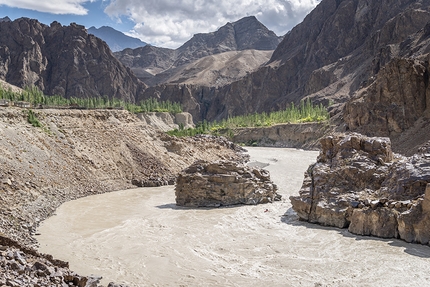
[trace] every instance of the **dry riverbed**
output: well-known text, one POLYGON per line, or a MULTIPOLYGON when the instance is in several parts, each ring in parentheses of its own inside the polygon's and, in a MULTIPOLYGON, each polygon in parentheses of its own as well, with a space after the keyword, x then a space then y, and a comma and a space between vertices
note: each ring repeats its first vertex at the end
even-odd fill
POLYGON ((103 284, 113 281, 131 286, 356 286, 424 286, 430 282, 430 247, 412 244, 396 240, 386 240, 352 235, 345 230, 326 228, 299 221, 292 210, 288 197, 293 194, 297 194, 303 179, 303 173, 316 158, 317 153, 292 149, 250 148, 251 164, 266 166, 284 199, 280 202, 255 206, 237 206, 211 209, 201 208, 183 208, 175 206, 174 187, 145 188, 122 191, 87 197, 65 203, 56 211, 56 215, 43 222, 38 230, 41 234, 38 238, 41 252, 51 254, 56 258, 70 262, 70 268, 82 275, 96 274, 104 277, 103 284))

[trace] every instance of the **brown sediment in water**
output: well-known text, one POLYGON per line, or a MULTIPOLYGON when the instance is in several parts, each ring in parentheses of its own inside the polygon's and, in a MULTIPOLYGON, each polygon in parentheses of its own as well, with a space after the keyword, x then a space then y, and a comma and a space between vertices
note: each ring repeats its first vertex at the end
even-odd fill
POLYGON ((249 148, 252 162, 265 163, 284 200, 271 204, 217 208, 184 208, 175 206, 174 187, 146 188, 122 191, 84 198, 64 204, 57 211, 57 215, 46 220, 39 229, 40 251, 52 254, 57 258, 69 261, 72 269, 84 275, 93 273, 104 276, 105 282, 123 282, 133 286, 179 286, 260 286, 267 283, 273 286, 365 286, 395 286, 399 285, 424 286, 430 280, 426 270, 430 267, 430 250, 427 246, 413 245, 396 240, 386 240, 350 235, 347 230, 327 228, 298 221, 287 197, 297 193, 303 180, 303 173, 316 158, 317 153, 290 149, 249 148))

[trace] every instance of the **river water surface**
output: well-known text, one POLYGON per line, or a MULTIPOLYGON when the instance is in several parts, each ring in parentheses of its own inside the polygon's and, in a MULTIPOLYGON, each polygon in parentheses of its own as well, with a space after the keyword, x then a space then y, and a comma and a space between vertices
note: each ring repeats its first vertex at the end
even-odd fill
POLYGON ((42 223, 39 229, 40 252, 52 254, 56 258, 70 262, 71 269, 82 275, 94 274, 103 276, 103 284, 113 281, 131 286, 333 286, 430 286, 430 247, 397 241, 351 235, 347 230, 327 228, 298 221, 289 201, 288 196, 297 194, 303 180, 303 174, 309 165, 314 162, 318 153, 293 149, 249 148, 252 164, 266 166, 283 197, 282 201, 271 204, 252 206, 239 206, 209 209, 203 208, 182 208, 175 205, 174 187, 144 188, 114 192, 84 198, 66 203, 56 210, 56 214, 42 223))

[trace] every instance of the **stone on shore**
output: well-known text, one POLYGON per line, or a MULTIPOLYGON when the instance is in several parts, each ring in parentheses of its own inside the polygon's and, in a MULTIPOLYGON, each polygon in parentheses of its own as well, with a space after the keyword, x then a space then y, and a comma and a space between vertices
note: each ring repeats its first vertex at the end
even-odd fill
POLYGON ((213 162, 201 161, 197 161, 186 169, 181 172, 177 178, 175 191, 176 195, 176 204, 180 206, 197 207, 216 207, 229 205, 244 204, 252 205, 280 200, 281 196, 276 193, 277 187, 270 179, 270 175, 268 171, 260 168, 252 168, 242 164, 232 161, 217 161, 213 162))
POLYGON ((388 238, 400 238, 408 242, 414 242, 428 244, 430 239, 430 159, 427 155, 427 151, 423 150, 411 157, 404 157, 392 153, 390 139, 380 137, 368 137, 358 134, 350 134, 326 137, 321 140, 322 149, 316 163, 310 166, 305 174, 305 178, 298 196, 290 196, 293 208, 302 220, 323 225, 346 228, 352 233, 360 235, 367 235, 388 238))

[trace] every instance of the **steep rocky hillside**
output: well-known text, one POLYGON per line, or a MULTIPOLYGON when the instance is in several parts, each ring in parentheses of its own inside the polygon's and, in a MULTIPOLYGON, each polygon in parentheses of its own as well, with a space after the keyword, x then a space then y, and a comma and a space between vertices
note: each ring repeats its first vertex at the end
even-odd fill
POLYGON ((16 108, 0 108, 0 235, 5 235, 22 243, 31 243, 30 234, 34 234, 36 225, 52 213, 63 202, 80 197, 103 192, 130 188, 134 186, 155 186, 173 183, 177 173, 197 160, 215 160, 220 159, 233 160, 241 157, 236 146, 224 140, 205 136, 186 139, 174 138, 154 129, 144 121, 126 111, 104 110, 85 111, 77 110, 34 110, 43 128, 34 127, 27 122, 27 110, 16 108))
POLYGON ((145 87, 134 75, 115 58, 106 43, 93 35, 89 35, 84 27, 73 23, 69 26, 63 26, 55 21, 49 26, 42 24, 36 20, 21 18, 14 21, 6 21, 0 22, 0 79, 22 88, 26 86, 37 86, 46 94, 51 95, 55 94, 67 97, 101 97, 120 98, 134 103, 137 94, 142 92, 145 87))
MULTIPOLYGON (((181 86, 167 85, 147 89, 144 98, 156 95, 164 99, 174 98, 183 101, 195 118, 217 119, 240 114, 265 111, 282 108, 291 102, 297 102, 305 97, 310 97, 317 101, 325 103, 334 102, 332 112, 338 124, 346 129, 355 130, 360 126, 360 132, 367 133, 368 129, 381 129, 374 126, 373 120, 383 121, 387 127, 386 108, 392 94, 414 93, 419 85, 422 103, 428 80, 425 59, 428 50, 422 47, 422 41, 428 37, 424 28, 430 20, 430 1, 420 1, 404 0, 394 2, 386 0, 323 0, 304 20, 287 34, 274 52, 268 64, 240 80, 222 87, 210 88, 194 85, 181 86), (367 87, 366 94, 373 97, 366 100, 368 104, 360 110, 380 116, 368 117, 368 126, 352 124, 357 115, 343 115, 343 105, 357 96, 357 104, 365 93, 360 90, 367 87), (376 78, 382 83, 390 78, 393 84, 385 84, 386 89, 384 93, 386 100, 378 105, 380 89, 378 85, 372 86, 376 78), (409 62, 404 68, 394 68, 400 63, 409 62), (422 68, 414 69, 415 62, 422 68), (409 90, 404 90, 405 86, 411 86, 409 90)), ((392 112, 397 116, 404 115, 408 123, 395 131, 398 133, 406 130, 421 116, 426 108, 421 104, 420 108, 411 108, 413 98, 405 99, 394 102, 399 107, 392 112)), ((353 107, 344 111, 351 114, 351 110, 358 111, 353 107)), ((393 144, 395 150, 398 143, 394 140, 393 144)), ((390 132, 380 130, 386 134, 395 135, 390 132)))
MULTIPOLYGON (((132 69, 139 78, 149 85, 154 85, 169 82, 175 82, 171 77, 176 74, 180 74, 185 69, 189 71, 195 68, 185 66, 190 64, 205 57, 226 52, 250 50, 273 51, 282 39, 272 32, 253 16, 249 16, 241 19, 235 22, 226 24, 214 32, 197 34, 183 45, 177 49, 170 49, 154 47, 146 47, 134 49, 127 49, 114 54, 123 64, 132 69)), ((265 58, 255 61, 249 58, 245 60, 250 62, 251 67, 259 66, 267 61, 265 58)), ((195 75, 202 69, 197 69, 197 72, 192 73, 188 72, 179 77, 184 79, 181 83, 192 77, 199 77, 195 75)), ((244 69, 245 72, 250 72, 254 69, 241 65, 233 69, 244 69)), ((228 76, 236 80, 241 78, 233 73, 228 76)), ((211 86, 212 82, 202 82, 202 85, 211 86)), ((215 68, 212 73, 216 73, 220 68, 215 68)))

